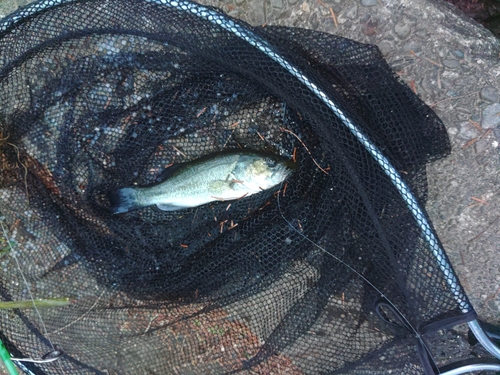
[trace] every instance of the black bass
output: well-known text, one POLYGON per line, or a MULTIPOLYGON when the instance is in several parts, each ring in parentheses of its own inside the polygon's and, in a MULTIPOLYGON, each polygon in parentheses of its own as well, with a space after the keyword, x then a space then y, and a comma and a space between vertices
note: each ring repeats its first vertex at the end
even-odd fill
POLYGON ((239 199, 271 188, 283 182, 290 173, 294 163, 290 160, 280 156, 249 151, 222 153, 199 159, 180 166, 171 176, 161 183, 145 187, 128 187, 110 192, 108 196, 113 213, 123 213, 135 209, 156 204, 159 209, 166 211, 173 211, 198 206, 215 201, 223 201, 239 199))

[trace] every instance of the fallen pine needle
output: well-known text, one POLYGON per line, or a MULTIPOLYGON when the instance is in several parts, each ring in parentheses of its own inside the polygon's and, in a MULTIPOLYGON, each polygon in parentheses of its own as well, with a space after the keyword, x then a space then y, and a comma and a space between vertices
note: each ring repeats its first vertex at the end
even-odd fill
POLYGON ((473 95, 477 95, 479 92, 480 91, 476 91, 465 95, 458 96, 446 98, 429 105, 430 108, 432 108, 441 103, 446 101, 463 98, 468 97, 473 95))
POLYGON ((479 139, 483 139, 491 133, 494 130, 490 128, 491 129, 487 129, 489 130, 485 131, 483 135, 481 135, 479 139))
POLYGON ((472 124, 476 129, 481 131, 483 130, 479 123, 474 121, 470 119, 468 119, 468 122, 472 124))
POLYGON ((479 138, 476 138, 472 139, 465 143, 462 147, 462 149, 464 149, 468 147, 473 144, 479 140, 479 138))
POLYGON ((335 13, 332 8, 331 6, 329 9, 331 15, 334 22, 335 27, 338 27, 338 24, 337 19, 335 13))
POLYGON ((500 216, 497 216, 486 228, 474 237, 472 239, 468 240, 469 243, 479 238, 480 237, 491 227, 499 220, 500 216))
POLYGON ((408 51, 415 57, 419 58, 420 59, 424 59, 431 63, 432 64, 441 68, 444 67, 441 64, 426 57, 425 56, 423 57, 418 56, 413 50, 408 51))
POLYGON ((475 201, 480 203, 485 204, 486 204, 487 206, 488 202, 479 198, 472 196, 471 199, 475 201))
POLYGON ((176 151, 183 156, 186 157, 186 155, 176 147, 174 146, 172 146, 175 151, 176 151))
POLYGON ((305 144, 295 133, 288 129, 281 127, 280 129, 291 134, 295 137, 297 138, 297 139, 302 145, 311 157, 316 166, 324 173, 328 175, 328 172, 320 166, 312 156, 311 152, 309 150, 305 144))

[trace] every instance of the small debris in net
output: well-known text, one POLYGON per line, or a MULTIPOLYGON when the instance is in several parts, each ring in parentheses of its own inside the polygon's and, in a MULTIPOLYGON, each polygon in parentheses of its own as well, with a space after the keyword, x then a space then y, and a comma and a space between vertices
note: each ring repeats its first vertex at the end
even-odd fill
POLYGON ((303 141, 292 131, 283 127, 280 127, 281 130, 289 133, 296 137, 297 139, 302 145, 311 157, 316 166, 324 173, 328 175, 328 172, 323 168, 319 165, 313 157, 311 153, 303 141))
POLYGON ((176 147, 172 145, 173 149, 183 156, 186 157, 186 155, 176 147))
POLYGON ((197 113, 196 118, 198 118, 206 111, 207 107, 204 107, 202 110, 197 113))

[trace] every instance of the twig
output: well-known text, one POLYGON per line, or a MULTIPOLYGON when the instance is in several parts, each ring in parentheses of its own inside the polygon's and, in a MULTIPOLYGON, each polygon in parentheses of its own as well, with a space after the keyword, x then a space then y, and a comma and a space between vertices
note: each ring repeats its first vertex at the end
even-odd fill
POLYGON ((500 287, 498 287, 495 293, 492 294, 487 297, 483 303, 485 305, 490 301, 497 298, 500 293, 500 287))
POLYGON ((483 139, 490 134, 493 130, 494 129, 489 128, 491 129, 486 130, 479 138, 480 140, 483 139))
POLYGON ((49 299, 26 300, 14 301, 0 301, 0 309, 28 309, 33 308, 33 304, 37 306, 35 307, 42 308, 64 306, 70 305, 71 301, 67 298, 51 298, 49 299))
POLYGON ((464 95, 453 97, 447 98, 434 103, 429 105, 430 108, 432 108, 437 105, 443 102, 451 100, 458 99, 462 98, 467 97, 478 94, 479 92, 480 91, 477 91, 464 95))
POLYGON ((5 144, 9 145, 15 149, 17 158, 20 165, 23 167, 24 171, 24 181, 26 196, 27 205, 29 206, 29 194, 28 189, 27 178, 28 170, 26 165, 21 162, 19 149, 15 144, 5 141, 8 139, 10 135, 4 138, 2 134, 0 134, 0 144, 4 142, 5 142, 5 144))
POLYGON ((311 157, 316 166, 324 173, 328 175, 328 172, 319 165, 313 157, 311 153, 305 144, 295 133, 288 129, 281 127, 280 126, 280 130, 287 132, 291 134, 298 139, 298 140, 302 145, 311 157))
POLYGON ((474 138, 465 143, 462 147, 462 149, 464 149, 468 147, 473 144, 479 140, 479 138, 474 138))
POLYGON ((172 145, 173 149, 175 150, 180 154, 185 157, 187 157, 185 154, 176 147, 172 145))
POLYGON ((497 222, 500 217, 500 216, 497 216, 494 220, 494 221, 489 224, 486 228, 477 235, 468 241, 468 243, 472 242, 473 241, 480 237, 492 226, 497 222))
POLYGON ((488 205, 488 202, 479 198, 472 196, 471 199, 475 201, 483 204, 488 205))
POLYGON ((470 119, 468 119, 468 122, 472 124, 477 130, 481 131, 483 130, 479 123, 474 121, 470 119))
POLYGON ((198 118, 206 111, 207 107, 205 107, 197 113, 196 118, 198 118))
POLYGON ((331 6, 329 9, 331 15, 334 22, 335 27, 337 28, 338 26, 338 24, 336 16, 331 6))
POLYGON ((412 78, 409 83, 412 90, 417 96, 418 94, 415 81, 412 78))
POLYGON ((149 329, 150 329, 153 322, 158 318, 159 314, 157 314, 151 319, 150 319, 149 323, 145 331, 144 332, 144 333, 148 333, 149 329))
POLYGON ((60 328, 47 334, 48 335, 52 335, 56 333, 60 332, 71 326, 81 320, 92 311, 99 302, 105 292, 105 290, 102 291, 102 292, 90 308, 76 319, 75 320, 60 328))
POLYGON ((424 59, 431 63, 432 64, 441 68, 443 67, 442 64, 441 64, 426 57, 425 56, 423 57, 418 56, 413 50, 408 51, 415 57, 419 58, 420 59, 424 59))

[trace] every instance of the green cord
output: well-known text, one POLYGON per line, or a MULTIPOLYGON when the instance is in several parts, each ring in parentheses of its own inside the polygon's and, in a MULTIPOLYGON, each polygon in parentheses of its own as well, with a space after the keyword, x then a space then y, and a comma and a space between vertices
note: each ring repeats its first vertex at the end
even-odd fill
POLYGON ((14 364, 11 359, 10 354, 7 350, 2 342, 0 340, 0 357, 6 368, 9 374, 10 375, 19 375, 19 374, 14 364))

